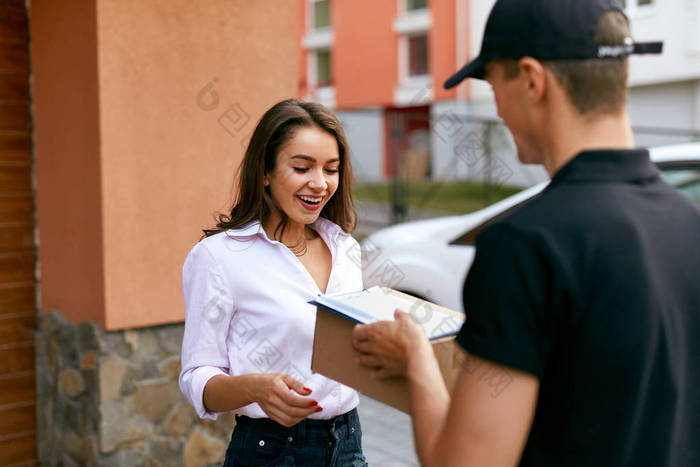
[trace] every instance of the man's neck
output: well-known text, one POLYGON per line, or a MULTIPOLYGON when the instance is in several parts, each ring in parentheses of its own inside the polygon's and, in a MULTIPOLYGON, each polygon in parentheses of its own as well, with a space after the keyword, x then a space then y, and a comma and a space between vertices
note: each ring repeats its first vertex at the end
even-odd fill
POLYGON ((543 165, 551 177, 564 165, 582 151, 605 149, 630 149, 634 148, 633 134, 626 111, 616 114, 598 115, 594 117, 584 117, 574 114, 565 115, 561 118, 552 119, 550 127, 552 130, 549 134, 543 165))

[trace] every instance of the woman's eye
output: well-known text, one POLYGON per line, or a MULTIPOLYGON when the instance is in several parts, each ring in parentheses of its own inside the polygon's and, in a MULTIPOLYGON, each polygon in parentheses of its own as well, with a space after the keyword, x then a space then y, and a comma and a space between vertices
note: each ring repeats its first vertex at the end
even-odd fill
POLYGON ((298 173, 304 173, 308 171, 308 168, 297 167, 293 167, 294 171, 298 173))
POLYGON ((339 171, 339 169, 326 169, 326 172, 331 173, 338 173, 339 171))

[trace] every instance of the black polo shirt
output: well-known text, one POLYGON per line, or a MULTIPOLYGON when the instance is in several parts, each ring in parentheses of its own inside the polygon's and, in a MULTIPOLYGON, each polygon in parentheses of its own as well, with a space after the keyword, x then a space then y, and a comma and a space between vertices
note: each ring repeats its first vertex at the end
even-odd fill
POLYGON ((542 193, 484 230, 477 238, 475 259, 463 289, 467 320, 456 340, 471 354, 536 375, 540 380, 540 392, 532 428, 520 465, 528 466, 700 466, 700 210, 689 199, 661 179, 646 150, 583 152, 560 169, 542 193))

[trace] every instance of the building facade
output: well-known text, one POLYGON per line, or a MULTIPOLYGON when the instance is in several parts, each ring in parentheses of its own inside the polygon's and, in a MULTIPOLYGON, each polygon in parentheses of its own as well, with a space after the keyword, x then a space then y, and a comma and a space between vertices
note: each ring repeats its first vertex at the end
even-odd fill
POLYGON ((221 465, 234 423, 232 413, 215 420, 200 420, 177 386, 185 311, 181 288, 181 268, 188 251, 215 222, 213 213, 229 209, 236 171, 255 123, 268 107, 296 93, 296 23, 294 3, 287 0, 263 0, 252 2, 191 2, 187 0, 157 0, 136 3, 113 0, 8 0, 0 2, 0 337, 0 466, 171 466, 200 467, 221 465))
MULTIPOLYGON (((477 80, 469 80, 448 92, 441 87, 444 80, 460 66, 479 53, 484 26, 495 0, 389 0, 380 2, 327 0, 297 0, 299 20, 299 97, 318 101, 334 109, 346 126, 360 182, 385 180, 398 172, 405 177, 441 179, 462 178, 482 180, 488 177, 492 182, 526 186, 547 179, 543 169, 519 164, 510 135, 499 122, 489 85, 477 80)), ((700 140, 700 0, 624 0, 623 4, 630 19, 635 40, 664 40, 665 48, 662 56, 635 56, 631 58, 629 110, 638 145, 648 146, 700 140)))
POLYGON ((637 142, 642 145, 666 144, 700 139, 700 0, 627 0, 634 38, 638 40, 664 40, 664 53, 658 56, 636 57, 631 58, 629 109, 632 123, 636 130, 637 142))
MULTIPOLYGON (((634 39, 641 42, 663 40, 664 48, 662 55, 631 56, 630 63, 628 109, 637 145, 646 147, 700 140, 700 0, 624 0, 626 12, 629 18, 634 39)), ((472 1, 470 55, 478 54, 483 27, 494 0, 472 1)), ((471 85, 471 99, 467 105, 469 112, 495 116, 492 94, 488 85, 473 79, 471 85)))
POLYGON ((526 185, 542 179, 540 171, 519 165, 512 151, 505 158, 502 146, 507 147, 509 139, 492 112, 482 115, 468 111, 471 98, 471 83, 466 83, 452 90, 445 90, 441 84, 470 57, 474 39, 470 31, 475 0, 393 0, 381 1, 297 0, 299 23, 299 97, 320 102, 334 109, 344 125, 350 142, 358 182, 383 181, 396 175, 409 179, 491 178, 493 182, 526 185))

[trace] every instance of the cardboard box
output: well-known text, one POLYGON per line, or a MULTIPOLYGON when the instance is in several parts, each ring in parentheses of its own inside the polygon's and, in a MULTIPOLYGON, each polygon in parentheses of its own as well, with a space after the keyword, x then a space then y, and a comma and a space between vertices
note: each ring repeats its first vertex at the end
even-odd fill
MULTIPOLYGON (((366 395, 407 413, 410 413, 410 395, 408 382, 403 376, 382 380, 375 379, 371 374, 372 370, 357 363, 356 356, 360 354, 352 347, 352 333, 355 323, 318 307, 311 370, 353 388, 366 395)), ((463 354, 452 336, 432 341, 433 349, 448 390, 452 392, 463 358, 463 354)))

